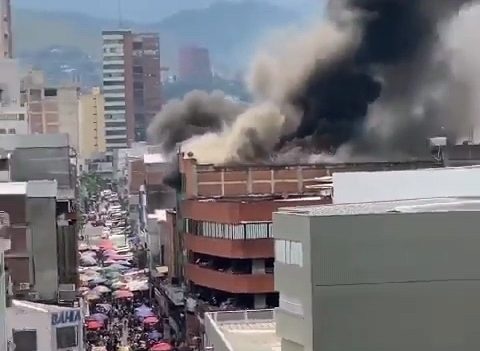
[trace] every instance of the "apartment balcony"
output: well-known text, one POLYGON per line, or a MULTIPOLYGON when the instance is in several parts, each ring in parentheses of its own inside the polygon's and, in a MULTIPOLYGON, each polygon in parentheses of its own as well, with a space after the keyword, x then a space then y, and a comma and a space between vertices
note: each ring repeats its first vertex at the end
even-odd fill
POLYGON ((237 274, 229 272, 225 272, 219 271, 193 264, 186 264, 185 269, 185 277, 193 283, 201 286, 232 293, 247 293, 252 294, 269 293, 274 292, 274 278, 273 274, 237 274))
POLYGON ((187 249, 193 252, 205 254, 219 257, 243 259, 269 258, 274 257, 274 246, 273 239, 264 238, 266 239, 236 240, 222 239, 190 234, 185 234, 185 245, 187 249))

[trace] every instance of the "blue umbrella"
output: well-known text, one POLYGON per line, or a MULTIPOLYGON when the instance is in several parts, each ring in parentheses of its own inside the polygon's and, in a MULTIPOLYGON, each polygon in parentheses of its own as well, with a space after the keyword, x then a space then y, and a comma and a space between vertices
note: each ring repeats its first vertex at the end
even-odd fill
POLYGON ((148 334, 148 338, 151 340, 155 340, 156 341, 160 340, 163 336, 161 333, 156 330, 154 330, 148 334))
POLYGON ((153 314, 152 309, 148 307, 145 305, 141 305, 141 306, 135 309, 135 316, 143 318, 154 315, 153 314))
POLYGON ((105 279, 101 277, 96 277, 90 281, 92 282, 90 283, 97 284, 101 284, 106 282, 106 279, 105 279))

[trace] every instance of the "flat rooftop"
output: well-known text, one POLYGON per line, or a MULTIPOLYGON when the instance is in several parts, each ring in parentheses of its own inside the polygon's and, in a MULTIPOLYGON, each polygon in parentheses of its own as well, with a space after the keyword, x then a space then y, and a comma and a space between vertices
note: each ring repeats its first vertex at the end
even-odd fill
POLYGON ((285 208, 281 208, 277 213, 287 213, 306 216, 330 216, 353 215, 378 214, 387 213, 421 213, 442 212, 463 211, 467 212, 480 211, 480 197, 449 197, 445 198, 435 198, 406 200, 379 202, 354 203, 350 204, 335 204, 285 208))
POLYGON ((274 315, 273 310, 260 310, 256 311, 247 311, 215 312, 206 314, 214 326, 220 337, 230 351, 281 351, 281 339, 276 335, 274 315))

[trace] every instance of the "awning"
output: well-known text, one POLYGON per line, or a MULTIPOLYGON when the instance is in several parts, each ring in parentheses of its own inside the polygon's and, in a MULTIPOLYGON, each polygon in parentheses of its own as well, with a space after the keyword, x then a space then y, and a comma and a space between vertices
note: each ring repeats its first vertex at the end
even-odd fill
POLYGON ((157 266, 153 272, 152 271, 152 276, 155 277, 161 277, 166 275, 167 273, 168 275, 168 266, 157 266))

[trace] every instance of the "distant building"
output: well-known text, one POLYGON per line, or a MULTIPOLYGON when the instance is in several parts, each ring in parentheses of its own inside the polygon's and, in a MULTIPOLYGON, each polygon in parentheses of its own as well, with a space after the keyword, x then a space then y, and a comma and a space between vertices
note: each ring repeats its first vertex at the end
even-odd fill
POLYGON ((45 80, 43 72, 39 71, 32 71, 22 80, 22 103, 26 103, 28 107, 28 116, 31 134, 45 134, 66 133, 69 137, 70 146, 78 152, 79 146, 79 118, 78 114, 79 88, 74 86, 49 87, 45 85, 45 80))
POLYGON ((477 302, 480 291, 480 259, 477 248, 480 244, 478 233, 480 204, 479 198, 440 198, 430 199, 299 207, 282 209, 274 215, 273 231, 275 239, 275 287, 279 292, 279 306, 275 312, 277 334, 281 339, 282 351, 315 350, 331 351, 338 350, 402 351, 411 349, 428 351, 473 350, 480 348, 480 338, 475 320, 480 316, 480 307, 477 302))
POLYGON ((0 15, 2 20, 0 26, 0 57, 7 58, 13 58, 13 53, 12 24, 11 7, 10 0, 0 0, 0 15))
POLYGON ((29 128, 27 112, 25 104, 22 104, 20 94, 20 85, 21 79, 17 60, 5 58, 0 58, 0 135, 5 134, 29 134, 29 128))
POLYGON ((129 30, 103 31, 103 85, 105 100, 106 147, 108 156, 113 158, 113 151, 129 147, 136 141, 144 141, 146 137, 146 129, 149 122, 160 109, 162 101, 161 93, 160 60, 159 39, 157 34, 149 33, 134 33, 129 30))
POLYGON ((180 49, 178 58, 179 80, 184 82, 197 83, 210 83, 212 79, 212 71, 209 53, 208 49, 200 47, 191 46, 189 47, 185 47, 180 49))
POLYGON ((82 159, 89 159, 98 154, 106 152, 105 130, 104 107, 104 98, 99 88, 93 88, 90 94, 85 94, 80 96, 79 107, 80 127, 79 131, 80 133, 79 137, 80 141, 79 153, 82 159))

